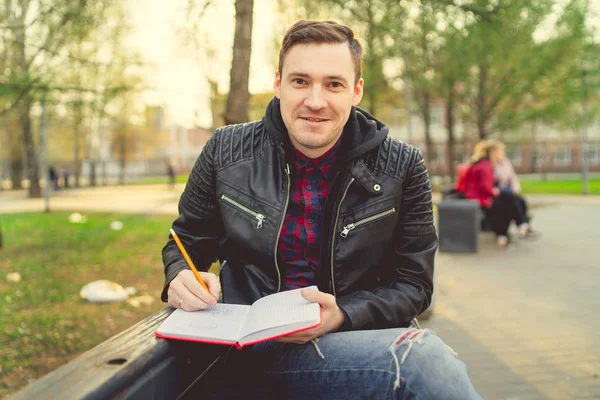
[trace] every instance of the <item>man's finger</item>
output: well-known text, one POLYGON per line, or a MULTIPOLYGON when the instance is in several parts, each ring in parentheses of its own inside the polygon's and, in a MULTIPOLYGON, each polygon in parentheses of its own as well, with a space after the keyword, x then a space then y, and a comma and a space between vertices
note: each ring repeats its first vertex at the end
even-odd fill
MULTIPOLYGON (((171 282, 170 288, 175 293, 174 300, 176 302, 175 307, 182 308, 188 311, 198 310, 208 308, 209 304, 198 297, 188 289, 188 287, 184 284, 184 280, 178 277, 171 282), (186 307, 182 303, 180 306, 180 300, 182 300, 186 307)), ((206 291, 206 296, 211 297, 206 291)), ((196 280, 196 284, 200 285, 199 284, 196 280)))
POLYGON ((315 290, 303 289, 301 293, 303 297, 307 300, 318 303, 323 306, 328 307, 332 307, 335 303, 335 299, 332 295, 315 290))
MULTIPOLYGON (((190 270, 189 273, 179 275, 182 277, 181 281, 186 288, 187 288, 189 292, 202 301, 207 304, 212 305, 216 304, 217 301, 216 298, 203 288, 194 275, 190 270)), ((186 300, 184 297, 184 301, 186 300)))
POLYGON ((197 297, 190 291, 186 290, 185 292, 181 293, 181 298, 183 301, 180 307, 187 311, 193 311, 202 310, 207 308, 211 306, 211 304, 209 304, 197 297))
POLYGON ((209 289, 210 294, 217 299, 219 298, 221 287, 218 277, 214 274, 210 273, 201 273, 201 277, 203 278, 209 289))

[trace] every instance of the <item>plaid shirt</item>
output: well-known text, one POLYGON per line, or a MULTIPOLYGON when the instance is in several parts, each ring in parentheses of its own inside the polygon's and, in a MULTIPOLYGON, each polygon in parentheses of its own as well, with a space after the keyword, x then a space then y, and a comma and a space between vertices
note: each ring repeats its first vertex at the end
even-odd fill
POLYGON ((342 140, 339 140, 334 147, 317 159, 311 159, 296 150, 291 178, 290 198, 284 223, 281 231, 279 243, 279 255, 282 261, 288 266, 285 277, 284 286, 286 290, 304 287, 314 284, 316 271, 319 265, 320 249, 319 237, 321 220, 330 186, 335 174, 335 166, 336 154, 342 140))

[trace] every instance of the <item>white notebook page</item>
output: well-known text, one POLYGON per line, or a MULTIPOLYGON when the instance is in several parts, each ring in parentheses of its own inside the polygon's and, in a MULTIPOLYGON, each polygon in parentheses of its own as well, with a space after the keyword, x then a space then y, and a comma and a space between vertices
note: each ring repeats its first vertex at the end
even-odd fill
POLYGON ((236 342, 239 338, 250 307, 246 305, 239 305, 218 303, 208 309, 200 311, 188 312, 181 309, 175 310, 163 323, 157 330, 158 333, 168 336, 173 336, 194 339, 202 339, 218 341, 236 342))
MULTIPOLYGON (((242 337, 252 333, 286 325, 292 325, 304 322, 315 324, 319 322, 320 318, 320 304, 310 302, 301 295, 301 289, 282 292, 264 297, 254 302, 246 320, 246 325, 240 336, 242 337)), ((316 290, 316 287, 310 287, 307 289, 316 290)))

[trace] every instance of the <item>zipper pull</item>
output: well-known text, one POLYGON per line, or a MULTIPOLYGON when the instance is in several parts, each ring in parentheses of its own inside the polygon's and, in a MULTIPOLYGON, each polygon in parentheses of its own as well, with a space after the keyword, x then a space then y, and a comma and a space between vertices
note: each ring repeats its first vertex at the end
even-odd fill
POLYGON ((257 214, 256 217, 257 221, 258 221, 257 225, 257 229, 258 229, 262 228, 264 219, 265 219, 265 216, 261 214, 257 214))
POLYGON ((352 224, 346 225, 343 229, 343 230, 340 234, 340 235, 342 238, 346 238, 347 237, 350 230, 354 229, 355 227, 354 223, 350 223, 352 224))
POLYGON ((286 167, 285 169, 287 174, 290 175, 290 168, 289 164, 286 163, 286 167))

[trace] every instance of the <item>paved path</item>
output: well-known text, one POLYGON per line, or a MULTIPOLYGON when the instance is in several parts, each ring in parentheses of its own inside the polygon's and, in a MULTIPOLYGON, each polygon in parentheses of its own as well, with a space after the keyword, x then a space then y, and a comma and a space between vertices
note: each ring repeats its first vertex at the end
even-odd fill
MULTIPOLYGON (((475 385, 485 399, 600 399, 600 253, 600 197, 544 196, 530 196, 529 200, 534 208, 534 227, 544 234, 538 240, 520 241, 506 250, 495 249, 492 236, 483 233, 480 253, 476 254, 438 254, 436 266, 436 308, 432 319, 422 324, 434 330, 451 346, 456 349, 468 366, 475 385)), ((133 186, 70 190, 57 193, 50 204, 54 210, 137 212, 177 215, 177 200, 184 186, 180 185, 172 189, 165 186, 133 186)), ((11 212, 43 210, 43 200, 27 200, 24 192, 0 192, 0 214, 11 212)))
MULTIPOLYGON (((50 210, 73 211, 96 211, 152 214, 166 214, 177 215, 177 203, 185 185, 180 184, 173 187, 165 185, 150 185, 116 186, 62 190, 52 193, 50 200, 50 210)), ((0 192, 0 214, 33 211, 43 211, 45 207, 45 199, 28 199, 26 191, 0 192)))
POLYGON ((437 300, 434 317, 424 325, 433 329, 458 351, 460 356, 468 365, 474 382, 485 399, 600 399, 600 260, 599 248, 600 244, 600 198, 590 199, 546 199, 534 211, 534 225, 544 236, 535 240, 520 241, 506 250, 495 249, 492 236, 482 235, 482 248, 479 254, 455 254, 439 253, 437 260, 437 300))

